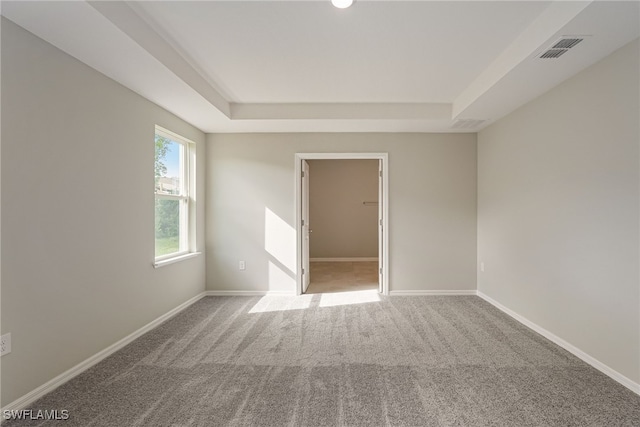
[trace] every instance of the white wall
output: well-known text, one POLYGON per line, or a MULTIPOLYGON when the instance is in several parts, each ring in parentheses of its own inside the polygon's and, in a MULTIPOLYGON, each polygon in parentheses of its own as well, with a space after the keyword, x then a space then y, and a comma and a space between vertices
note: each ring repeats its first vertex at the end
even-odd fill
POLYGON ((378 206, 362 204, 366 201, 378 202, 378 160, 309 160, 310 174, 310 226, 313 231, 310 236, 310 258, 365 258, 378 257, 378 206))
POLYGON ((207 288, 211 290, 267 290, 295 292, 295 193, 294 157, 296 152, 389 152, 389 176, 390 290, 474 290, 476 285, 476 134, 219 134, 207 136, 207 288), (238 271, 238 260, 247 261, 246 271, 238 271))
MULTIPOLYGON (((155 123, 198 142, 198 199, 203 200, 205 146, 203 133, 134 93, 84 65, 3 18, 2 27, 2 243, 2 333, 12 332, 12 353, 2 357, 2 406, 6 405, 129 334, 204 290, 205 276, 204 256, 158 269, 152 267, 154 255, 153 138, 155 123)), ((199 246, 204 250, 204 205, 199 205, 199 246)))
POLYGON ((485 263, 485 272, 478 275, 478 289, 482 292, 634 381, 640 383, 639 170, 639 87, 638 44, 636 40, 479 133, 478 144, 478 260, 485 263))

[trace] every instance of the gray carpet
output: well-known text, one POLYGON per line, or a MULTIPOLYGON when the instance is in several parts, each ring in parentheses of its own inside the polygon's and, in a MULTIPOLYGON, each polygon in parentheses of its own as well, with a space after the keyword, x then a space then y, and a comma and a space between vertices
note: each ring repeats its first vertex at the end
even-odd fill
MULTIPOLYGON (((379 302, 332 306, 321 294, 300 297, 207 297, 35 403, 31 409, 67 409, 71 419, 57 422, 65 426, 501 426, 640 426, 640 397, 552 343, 518 323, 477 297, 382 297, 379 302)), ((2 425, 52 425, 56 422, 10 422, 2 425)))

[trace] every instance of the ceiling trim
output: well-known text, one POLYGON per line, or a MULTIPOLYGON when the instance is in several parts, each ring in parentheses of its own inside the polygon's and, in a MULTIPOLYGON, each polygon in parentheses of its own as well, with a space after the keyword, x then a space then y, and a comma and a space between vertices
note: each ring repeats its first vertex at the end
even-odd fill
POLYGON ((226 116, 230 118, 230 103, 193 65, 194 61, 184 59, 188 57, 182 49, 177 49, 163 37, 149 24, 148 19, 143 19, 139 13, 133 10, 127 2, 113 1, 87 1, 90 5, 149 53, 226 116))
POLYGON ((489 95, 492 88, 511 71, 534 53, 551 38, 589 5, 593 1, 562 1, 553 3, 546 8, 541 15, 528 26, 460 95, 453 101, 452 118, 455 119, 464 116, 465 111, 482 97, 489 95))
POLYGON ((452 105, 447 103, 274 103, 270 104, 250 103, 233 103, 224 95, 215 82, 211 82, 193 59, 167 35, 158 30, 160 26, 153 23, 142 9, 129 2, 87 1, 91 6, 133 40, 228 118, 232 121, 255 120, 440 120, 452 120, 452 105))
POLYGON ((298 120, 302 119, 331 120, 339 119, 344 120, 361 120, 365 119, 386 120, 451 120, 452 104, 438 103, 285 103, 263 104, 243 104, 231 103, 231 120, 278 120, 291 119, 298 120))

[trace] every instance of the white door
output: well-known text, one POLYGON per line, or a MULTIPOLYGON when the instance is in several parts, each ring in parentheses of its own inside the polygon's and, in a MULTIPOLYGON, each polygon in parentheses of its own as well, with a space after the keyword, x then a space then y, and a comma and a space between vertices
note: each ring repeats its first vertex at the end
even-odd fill
POLYGON ((302 281, 303 289, 303 293, 306 292, 310 282, 310 272, 309 249, 310 242, 309 213, 309 165, 306 160, 302 160, 302 186, 302 211, 301 215, 302 219, 302 256, 303 260, 302 264, 303 272, 302 281))
POLYGON ((379 292, 382 293, 383 291, 383 252, 384 248, 383 217, 384 207, 383 200, 383 172, 382 174, 383 163, 382 159, 379 160, 378 189, 378 206, 379 210, 378 215, 378 250, 379 269, 378 273, 379 279, 379 292))

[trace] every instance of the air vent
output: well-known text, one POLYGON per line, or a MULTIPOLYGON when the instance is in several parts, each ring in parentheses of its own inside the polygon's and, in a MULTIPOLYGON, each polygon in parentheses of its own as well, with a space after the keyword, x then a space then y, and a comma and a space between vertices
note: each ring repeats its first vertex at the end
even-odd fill
POLYGON ((551 58, 551 59, 560 57, 562 55, 568 51, 568 49, 550 49, 543 53, 543 54, 539 57, 544 59, 551 58))
POLYGON ((452 126, 453 129, 471 129, 475 128, 479 126, 487 120, 473 119, 458 119, 452 126))
POLYGON ((568 49, 573 47, 585 39, 581 38, 564 38, 562 39, 552 46, 552 49, 568 49))
POLYGON ((582 41, 583 41, 585 36, 564 36, 559 40, 558 40, 549 48, 537 57, 544 59, 556 59, 564 54, 570 49, 574 47, 582 41))

